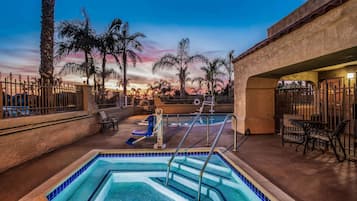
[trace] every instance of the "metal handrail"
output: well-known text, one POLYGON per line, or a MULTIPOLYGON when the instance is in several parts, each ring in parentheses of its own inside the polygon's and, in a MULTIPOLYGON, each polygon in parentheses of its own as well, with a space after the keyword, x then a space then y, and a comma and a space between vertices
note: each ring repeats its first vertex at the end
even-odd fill
POLYGON ((237 146, 237 137, 238 123, 238 119, 236 115, 235 114, 231 114, 232 118, 233 116, 235 120, 235 125, 234 136, 233 151, 238 151, 237 146))
POLYGON ((197 200, 199 201, 200 199, 201 190, 202 180, 203 174, 208 163, 211 157, 218 142, 221 135, 222 135, 224 127, 230 115, 231 116, 236 118, 236 116, 234 114, 227 114, 225 118, 222 125, 221 126, 210 149, 209 153, 206 160, 205 160, 204 164, 201 169, 199 177, 198 189, 198 193, 197 200))
POLYGON ((197 121, 201 114, 202 113, 198 113, 195 117, 190 126, 187 130, 184 136, 181 140, 174 153, 168 163, 166 176, 166 180, 165 184, 168 185, 169 178, 169 174, 171 166, 171 164, 176 156, 181 147, 183 143, 186 139, 189 134, 194 126, 195 122, 197 121))

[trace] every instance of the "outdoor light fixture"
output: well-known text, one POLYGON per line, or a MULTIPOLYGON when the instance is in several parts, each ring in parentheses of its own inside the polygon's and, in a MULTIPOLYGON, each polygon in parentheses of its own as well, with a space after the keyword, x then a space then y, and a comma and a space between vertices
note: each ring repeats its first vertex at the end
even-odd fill
POLYGON ((354 73, 347 73, 347 78, 349 79, 353 79, 354 77, 354 73))

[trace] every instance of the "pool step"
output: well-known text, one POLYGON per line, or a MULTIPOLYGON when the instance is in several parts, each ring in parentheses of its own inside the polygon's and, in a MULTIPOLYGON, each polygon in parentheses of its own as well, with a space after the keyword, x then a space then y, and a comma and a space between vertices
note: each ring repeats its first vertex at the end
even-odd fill
MULTIPOLYGON (((189 200, 196 200, 197 194, 197 192, 192 189, 187 187, 184 185, 173 180, 170 180, 167 187, 165 184, 166 180, 167 179, 163 177, 161 178, 150 178, 154 181, 177 193, 185 198, 189 200)), ((211 199, 204 195, 203 196, 203 200, 208 201, 208 200, 210 201, 211 199)))
MULTIPOLYGON (((226 178, 231 178, 232 172, 232 170, 226 167, 220 166, 210 163, 208 163, 205 169, 205 173, 206 172, 219 176, 226 178)), ((199 170, 203 167, 204 163, 204 161, 202 161, 190 158, 188 158, 184 160, 176 160, 174 161, 180 164, 185 165, 186 165, 199 170)))
MULTIPOLYGON (((195 179, 186 175, 186 174, 179 173, 175 171, 172 171, 170 175, 170 179, 169 183, 170 185, 170 182, 176 182, 172 184, 174 184, 177 183, 190 189, 196 193, 195 198, 197 198, 198 182, 199 181, 195 179)), ((210 185, 206 184, 208 183, 203 182, 201 186, 201 195, 204 195, 208 197, 213 201, 226 201, 226 200, 219 190, 217 190, 214 186, 210 185)))
MULTIPOLYGON (((203 175, 203 179, 205 180, 209 180, 214 184, 219 184, 227 186, 233 188, 239 188, 241 185, 237 183, 236 182, 230 175, 219 173, 219 174, 207 171, 205 171, 203 175)), ((173 162, 172 165, 173 169, 178 170, 192 179, 196 181, 198 181, 199 176, 201 168, 197 167, 193 167, 187 164, 177 161, 179 162, 173 162)))
MULTIPOLYGON (((220 161, 215 160, 217 161, 212 160, 215 159, 212 157, 209 162, 207 166, 217 170, 229 173, 231 172, 231 169, 225 166, 224 162, 219 160, 220 161)), ((203 165, 205 162, 206 158, 200 158, 190 157, 186 157, 185 160, 191 163, 195 163, 201 165, 203 165)))

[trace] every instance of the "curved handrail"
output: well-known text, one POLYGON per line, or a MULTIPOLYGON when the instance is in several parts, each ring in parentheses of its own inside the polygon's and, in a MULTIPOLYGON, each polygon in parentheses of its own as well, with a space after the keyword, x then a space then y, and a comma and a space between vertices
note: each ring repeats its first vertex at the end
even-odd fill
POLYGON ((190 126, 187 130, 176 149, 174 153, 170 159, 168 163, 166 176, 166 180, 165 184, 168 185, 169 178, 169 174, 171 166, 171 164, 176 156, 181 147, 183 143, 186 139, 189 134, 194 126, 194 125, 198 119, 200 117, 201 113, 198 113, 195 117, 190 126))
POLYGON ((224 127, 229 117, 230 116, 234 116, 234 114, 227 114, 225 118, 222 125, 221 126, 217 134, 211 147, 208 155, 205 161, 203 166, 202 167, 199 175, 198 192, 197 200, 199 201, 200 199, 201 190, 202 180, 203 174, 208 163, 211 157, 218 142, 221 135, 222 135, 224 127))

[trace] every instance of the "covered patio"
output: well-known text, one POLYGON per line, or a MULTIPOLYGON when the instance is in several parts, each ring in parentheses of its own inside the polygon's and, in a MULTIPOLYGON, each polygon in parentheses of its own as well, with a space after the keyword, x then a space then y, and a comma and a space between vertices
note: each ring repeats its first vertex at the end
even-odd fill
MULTIPOLYGON (((288 146, 282 147, 278 136, 274 135, 255 135, 247 137, 240 136, 238 140, 239 147, 239 151, 234 153, 240 159, 244 161, 284 191, 297 200, 333 201, 334 200, 355 200, 357 193, 357 164, 349 162, 342 163, 338 163, 332 154, 323 154, 319 151, 309 152, 304 157, 301 152, 296 152, 294 146, 288 146)), ((144 118, 144 116, 132 116, 120 123, 118 131, 107 130, 105 133, 100 133, 86 137, 79 141, 61 148, 6 171, 0 174, 0 197, 4 200, 10 201, 17 200, 48 179, 77 159, 92 149, 123 149, 134 148, 124 143, 130 136, 131 130, 141 128, 136 123, 144 118)), ((196 127, 193 133, 183 146, 188 147, 198 147, 205 146, 206 140, 206 130, 198 127, 196 127)), ((165 142, 169 147, 174 148, 187 128, 182 127, 180 128, 167 128, 165 131, 165 142)), ((218 145, 231 151, 233 144, 233 132, 227 124, 225 130, 218 145)), ((139 144, 135 145, 135 148, 151 148, 155 142, 155 139, 148 139, 139 144)), ((213 139, 218 127, 212 127, 211 132, 210 139, 213 139)))

